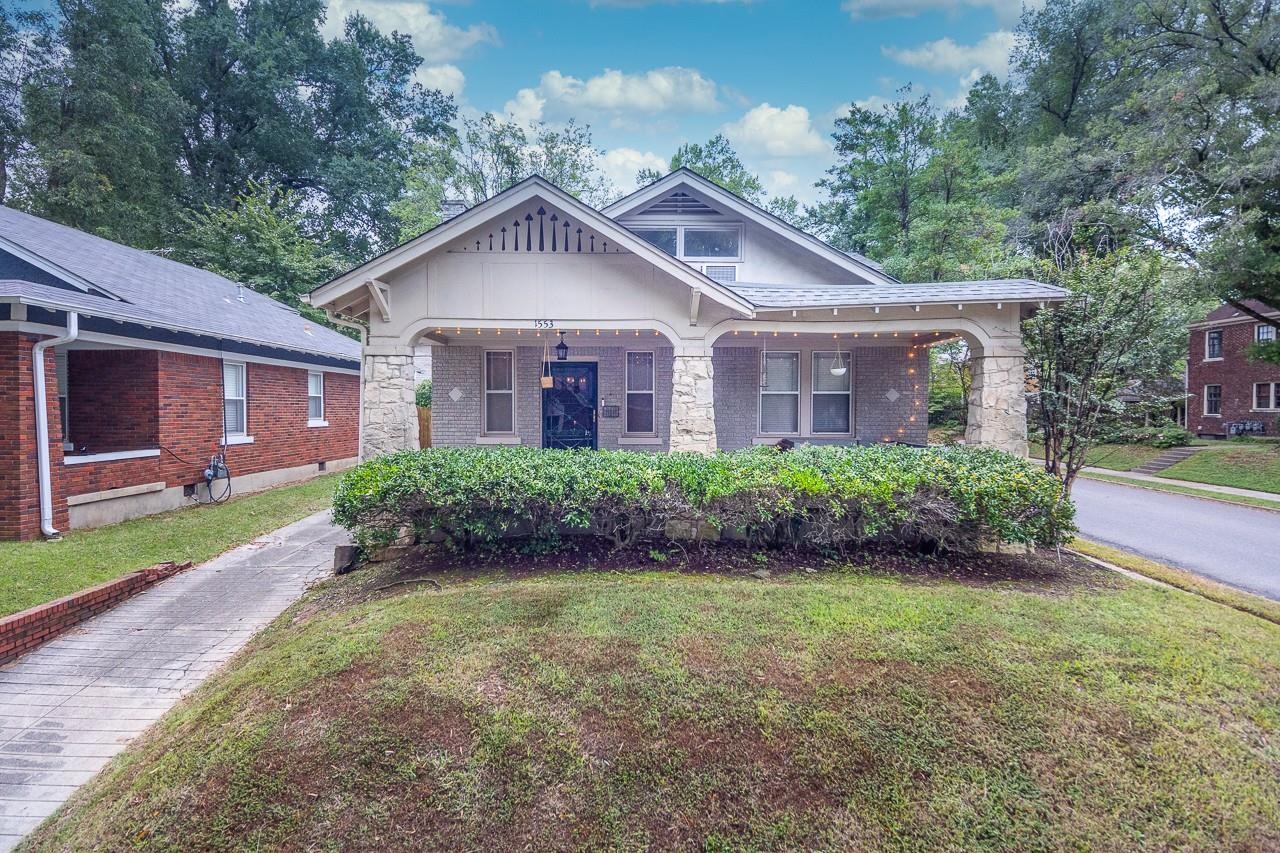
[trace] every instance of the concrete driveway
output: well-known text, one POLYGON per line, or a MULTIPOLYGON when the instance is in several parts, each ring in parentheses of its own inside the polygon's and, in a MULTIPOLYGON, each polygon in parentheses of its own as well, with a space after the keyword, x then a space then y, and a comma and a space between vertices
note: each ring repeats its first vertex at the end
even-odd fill
POLYGON ((1278 512, 1080 478, 1073 487, 1073 497, 1077 505, 1077 523, 1085 538, 1138 554, 1276 600, 1280 600, 1280 512, 1278 512))
POLYGON ((8 851, 128 743, 213 672, 306 590, 310 583, 332 573, 334 544, 349 541, 346 532, 332 526, 327 510, 280 529, 155 586, 0 669, 0 851, 8 851))

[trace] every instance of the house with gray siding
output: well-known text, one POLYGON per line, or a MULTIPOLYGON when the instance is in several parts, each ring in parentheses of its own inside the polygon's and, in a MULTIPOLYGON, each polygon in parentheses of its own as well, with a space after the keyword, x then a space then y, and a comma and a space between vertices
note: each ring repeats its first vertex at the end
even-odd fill
POLYGON ((967 441, 1025 453, 1026 428, 1021 320, 1065 293, 1056 287, 1022 279, 934 283, 902 283, 868 258, 838 250, 684 168, 598 211, 539 177, 532 177, 314 290, 309 301, 336 319, 363 328, 362 453, 366 458, 418 445, 413 389, 415 351, 430 346, 433 378, 433 443, 446 446, 520 444, 540 447, 715 451, 789 441, 821 443, 926 442, 929 347, 960 338, 975 359, 967 441))

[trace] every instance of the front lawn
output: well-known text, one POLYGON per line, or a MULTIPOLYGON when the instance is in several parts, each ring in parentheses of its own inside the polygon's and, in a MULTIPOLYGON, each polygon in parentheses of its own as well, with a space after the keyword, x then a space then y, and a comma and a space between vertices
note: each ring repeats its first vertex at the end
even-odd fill
MULTIPOLYGON (((1122 471, 1130 471, 1161 455, 1164 450, 1146 445, 1134 444, 1099 444, 1090 448, 1086 454, 1086 465, 1093 467, 1122 471)), ((1029 457, 1035 462, 1043 464, 1044 452, 1043 446, 1032 443, 1029 448, 1029 457)))
POLYGON ((1262 491, 1280 493, 1280 444, 1259 442, 1251 443, 1226 442, 1200 452, 1160 472, 1161 477, 1262 491))
POLYGON ((245 542, 325 508, 331 501, 338 475, 326 475, 312 480, 232 499, 226 504, 185 508, 95 529, 68 531, 61 541, 0 542, 0 617, 164 561, 202 562, 245 542))
POLYGON ((29 840, 27 849, 495 849, 891 850, 1276 849, 1280 844, 1280 629, 1268 622, 1184 593, 1128 580, 1082 563, 1020 563, 1001 557, 962 566, 907 558, 907 574, 826 563, 761 580, 745 574, 759 558, 744 556, 745 566, 726 573, 455 570, 417 574, 383 566, 339 578, 310 593, 254 641, 245 653, 126 751, 29 840))

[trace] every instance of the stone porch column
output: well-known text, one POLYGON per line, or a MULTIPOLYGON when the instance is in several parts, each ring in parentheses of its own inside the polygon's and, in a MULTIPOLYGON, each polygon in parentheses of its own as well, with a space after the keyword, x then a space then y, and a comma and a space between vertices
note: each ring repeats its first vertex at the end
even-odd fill
POLYGON ((968 444, 990 446, 1020 456, 1027 455, 1027 409, 1025 391, 1024 354, 1019 344, 1015 347, 1005 347, 987 354, 974 351, 972 357, 972 383, 969 397, 968 420, 965 439, 968 444))
POLYGON ((363 398, 362 402, 363 436, 362 459, 367 460, 387 453, 419 448, 417 417, 415 401, 415 371, 412 351, 405 353, 382 353, 366 349, 363 358, 363 398))
POLYGON ((703 350, 674 355, 670 425, 670 450, 713 453, 717 448, 713 387, 713 367, 710 347, 703 350))

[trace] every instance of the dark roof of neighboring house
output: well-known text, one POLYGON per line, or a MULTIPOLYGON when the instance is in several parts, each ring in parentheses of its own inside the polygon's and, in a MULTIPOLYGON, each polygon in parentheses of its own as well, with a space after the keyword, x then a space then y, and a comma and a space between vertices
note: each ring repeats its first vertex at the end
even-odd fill
POLYGON ((76 290, 24 281, 4 281, 0 296, 18 296, 64 310, 164 327, 197 334, 359 361, 360 343, 300 315, 295 309, 215 274, 5 207, 0 205, 0 251, 24 252, 36 257, 36 266, 51 267, 54 274, 76 290))
MULTIPOLYGON (((1208 314, 1202 322, 1218 322, 1232 320, 1249 316, 1229 303, 1224 303, 1208 314)), ((1276 313, 1278 309, 1256 300, 1245 300, 1244 304, 1261 314, 1268 315, 1276 313)))
POLYGON ((786 309, 939 303, 1057 301, 1067 294, 1062 288, 1023 279, 877 285, 839 285, 791 286, 742 282, 725 283, 726 286, 758 308, 779 308, 786 309))

